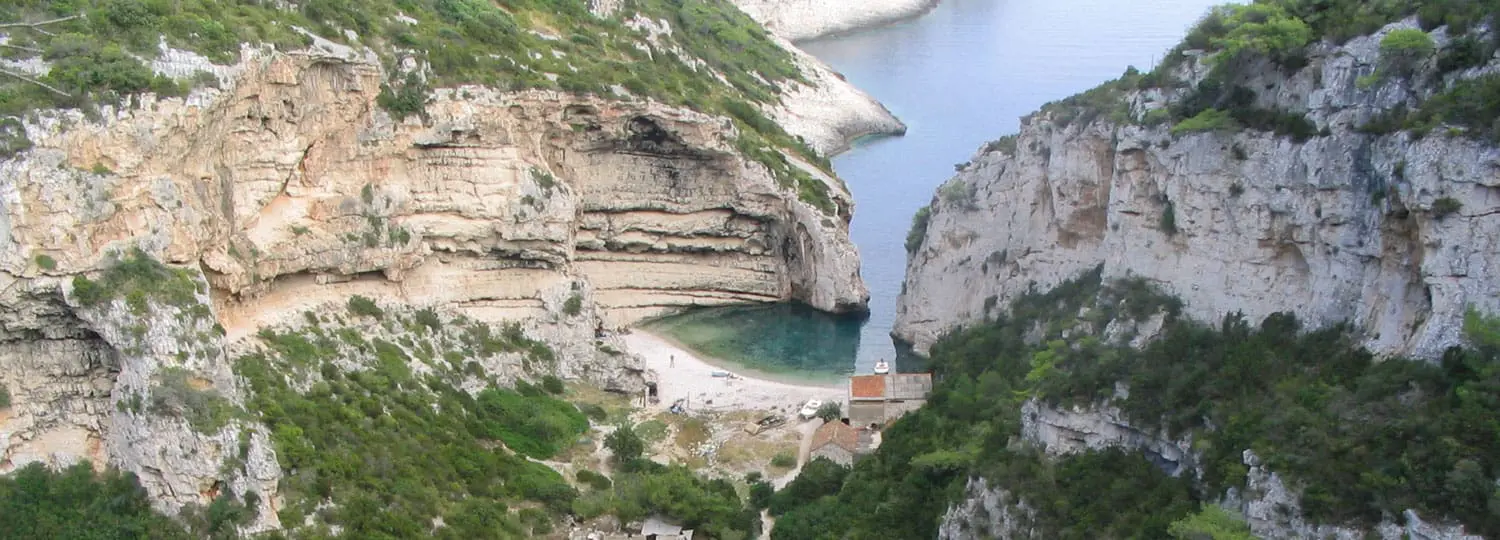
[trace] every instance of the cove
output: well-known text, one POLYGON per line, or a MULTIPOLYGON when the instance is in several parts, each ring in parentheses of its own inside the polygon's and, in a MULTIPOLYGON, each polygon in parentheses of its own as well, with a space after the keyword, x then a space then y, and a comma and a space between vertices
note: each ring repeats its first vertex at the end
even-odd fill
POLYGON ((801 304, 774 304, 701 309, 641 324, 643 329, 662 336, 691 351, 735 367, 769 375, 773 378, 791 378, 801 381, 832 382, 850 374, 860 338, 862 318, 832 316, 801 304))
MULTIPOLYGON (((798 44, 880 101, 908 125, 906 136, 862 141, 832 161, 836 171, 852 189, 856 204, 851 235, 861 254, 862 275, 871 293, 869 318, 861 322, 792 307, 734 307, 700 310, 645 326, 702 354, 751 368, 779 372, 802 371, 810 375, 871 371, 876 360, 897 358, 897 348, 889 336, 906 266, 905 238, 915 211, 930 201, 937 188, 984 143, 1017 130, 1020 118, 1049 101, 1067 97, 1119 76, 1129 65, 1149 69, 1209 8, 1223 0, 1153 0, 1137 2, 1110 0, 943 0, 935 9, 917 19, 847 35, 798 44), (798 348, 808 343, 819 347, 814 355, 798 348), (752 340, 743 336, 743 328, 757 328, 752 340), (808 337, 809 330, 829 332, 820 338, 808 337)), ((915 368, 905 357, 896 369, 915 368)))

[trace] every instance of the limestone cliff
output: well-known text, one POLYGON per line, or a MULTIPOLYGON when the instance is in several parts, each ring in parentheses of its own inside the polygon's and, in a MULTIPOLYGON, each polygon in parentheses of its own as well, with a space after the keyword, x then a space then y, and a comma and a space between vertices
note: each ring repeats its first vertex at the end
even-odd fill
POLYGON ((937 5, 936 0, 885 0, 871 1, 849 0, 734 0, 735 4, 775 34, 791 41, 809 40, 890 23, 920 15, 937 5))
MULTIPOLYGON (((1500 154, 1491 141, 1468 136, 1458 124, 1424 134, 1375 130, 1369 126, 1422 105, 1461 81, 1491 76, 1500 64, 1491 56, 1466 69, 1440 70, 1430 57, 1408 77, 1389 77, 1381 60, 1381 38, 1395 30, 1416 27, 1414 18, 1340 45, 1324 42, 1308 47, 1304 65, 1257 64, 1240 84, 1252 90, 1250 107, 1308 121, 1308 130, 1292 135, 1249 129, 1170 127, 1154 121, 1193 96, 1215 67, 1203 51, 1186 51, 1187 60, 1168 74, 1181 83, 1164 87, 1113 85, 1048 107, 1022 121, 1021 133, 988 144, 947 183, 915 222, 894 335, 925 353, 945 331, 987 319, 1026 291, 1045 290, 1098 266, 1107 277, 1137 276, 1185 301, 1183 314, 1212 324, 1235 310, 1254 320, 1287 310, 1316 326, 1348 322, 1363 345, 1378 353, 1431 359, 1458 342, 1465 310, 1498 311, 1500 287, 1491 277, 1499 260, 1495 200, 1500 154)), ((1032 399, 1021 410, 1021 438, 1055 456, 1111 446, 1140 451, 1168 474, 1194 473, 1199 456, 1191 439, 1173 440, 1153 428, 1133 425, 1107 403, 1061 409, 1032 399)), ((1256 537, 1268 538, 1381 538, 1470 539, 1461 525, 1427 522, 1410 509, 1367 530, 1309 522, 1301 513, 1300 494, 1247 450, 1244 488, 1213 496, 1244 515, 1256 537)), ((1030 507, 1008 490, 974 477, 962 501, 949 507, 940 530, 942 537, 1034 538, 1030 507)), ((1440 50, 1453 40, 1440 28, 1429 35, 1440 50)))
MULTIPOLYGON (((942 332, 974 321, 1031 287, 1046 288, 1102 263, 1106 276, 1144 276, 1185 301, 1187 315, 1210 322, 1238 309, 1254 320, 1287 309, 1315 325, 1349 321, 1374 352, 1432 357, 1458 341, 1461 318, 1468 306, 1490 312, 1500 309, 1500 284, 1493 280, 1500 254, 1491 239, 1497 234, 1495 191, 1500 151, 1455 129, 1420 137, 1410 132, 1371 134, 1358 129, 1378 116, 1403 106, 1413 108, 1455 81, 1492 73, 1497 63, 1441 74, 1430 59, 1410 78, 1377 76, 1380 40, 1387 32, 1416 24, 1407 20, 1342 45, 1314 44, 1307 49, 1305 65, 1294 70, 1261 63, 1242 86, 1253 90, 1255 107, 1305 116, 1315 131, 1305 140, 1256 130, 1185 132, 1148 121, 1184 98, 1209 73, 1212 61, 1189 50, 1189 59, 1172 74, 1183 82, 1175 87, 1123 91, 1121 110, 1078 113, 1062 103, 1024 119, 1018 136, 997 141, 976 154, 932 201, 930 217, 915 230, 894 335, 925 352, 942 332)), ((1441 49, 1450 39, 1440 28, 1430 36, 1441 49)))
MULTIPOLYGON (((226 350, 242 350, 259 330, 361 295, 394 305, 436 306, 487 323, 519 321, 527 335, 558 352, 550 372, 619 391, 638 392, 647 373, 598 331, 690 306, 795 300, 836 313, 863 310, 868 298, 846 230, 853 204, 841 182, 813 166, 794 161, 829 189, 836 214, 813 207, 735 147, 738 130, 728 119, 643 100, 614 100, 550 91, 501 92, 478 86, 438 89, 429 96, 423 113, 396 119, 376 102, 386 75, 377 61, 334 46, 289 53, 249 49, 239 65, 213 67, 225 86, 167 100, 142 95, 90 117, 73 110, 41 114, 25 126, 32 148, 0 164, 0 383, 12 402, 0 411, 0 474, 33 462, 64 465, 84 458, 136 472, 161 510, 208 503, 221 489, 259 493, 273 511, 280 472, 266 433, 237 413, 244 389, 230 370, 226 350), (138 249, 142 259, 168 263, 146 274, 179 283, 178 297, 158 298, 153 278, 114 288, 113 273, 138 249), (221 411, 198 418, 185 410, 221 411)), ((484 369, 501 380, 515 368, 502 363, 484 369)), ((279 527, 272 510, 250 529, 279 527)), ((181 53, 190 74, 202 60, 181 53)), ((840 114, 825 114, 837 134, 840 114)), ((887 113, 882 127, 900 126, 887 113)))

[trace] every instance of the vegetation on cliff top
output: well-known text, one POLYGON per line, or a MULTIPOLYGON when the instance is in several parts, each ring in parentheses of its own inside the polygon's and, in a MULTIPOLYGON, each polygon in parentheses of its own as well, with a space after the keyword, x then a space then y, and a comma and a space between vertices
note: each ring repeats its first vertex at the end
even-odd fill
MULTIPOLYGON (((1490 41, 1466 34, 1486 24, 1493 24, 1500 7, 1498 0, 1462 0, 1388 1, 1328 0, 1312 1, 1279 0, 1221 6, 1210 11, 1150 74, 1130 69, 1119 79, 1041 108, 1061 127, 1106 118, 1117 124, 1176 124, 1173 134, 1246 129, 1271 132, 1301 141, 1323 133, 1299 112, 1257 107, 1257 89, 1250 81, 1268 69, 1294 72, 1308 65, 1308 47, 1322 40, 1338 44, 1357 36, 1371 34, 1387 24, 1415 15, 1421 28, 1392 31, 1381 43, 1382 67, 1374 81, 1381 77, 1413 77, 1422 63, 1436 53, 1438 60, 1429 74, 1434 84, 1442 84, 1444 75, 1482 64, 1495 52, 1500 32, 1492 32, 1490 41), (1169 89, 1170 106, 1135 116, 1125 98, 1133 91, 1149 89, 1169 89), (1208 55, 1211 72, 1192 88, 1175 78, 1176 69, 1199 54, 1208 55), (1425 32, 1442 26, 1455 38, 1439 51, 1425 32)), ((1366 131, 1388 132, 1408 128, 1423 134, 1440 124, 1454 124, 1476 138, 1495 139, 1494 120, 1500 117, 1500 92, 1491 91, 1500 77, 1490 75, 1444 88, 1416 112, 1396 111, 1366 131)))
POLYGON ((478 321, 440 316, 434 312, 384 309, 356 296, 348 304, 348 315, 361 321, 347 324, 343 315, 306 313, 307 326, 260 332, 263 350, 238 358, 234 370, 250 385, 249 407, 269 430, 283 472, 281 521, 292 537, 323 537, 337 526, 345 537, 521 538, 548 534, 564 515, 590 519, 609 513, 628 521, 659 513, 696 525, 720 537, 754 533, 743 515, 744 505, 731 484, 701 479, 683 467, 642 466, 629 469, 611 479, 590 471, 576 476, 594 488, 585 494, 540 460, 593 450, 593 441, 581 440, 591 424, 583 411, 558 397, 565 385, 547 372, 552 352, 513 325, 497 333, 478 321), (506 354, 523 357, 524 371, 540 382, 517 381, 513 390, 495 385, 484 365, 512 361, 492 357, 506 354))
POLYGON ((855 538, 932 538, 944 509, 961 497, 966 480, 977 474, 1006 489, 1036 511, 1033 525, 1047 538, 1168 537, 1173 524, 1247 479, 1241 453, 1249 448, 1301 493, 1304 512, 1314 522, 1370 525, 1414 508, 1426 519, 1458 519, 1472 534, 1500 535, 1500 493, 1493 485, 1500 468, 1500 321, 1472 314, 1465 329, 1475 347, 1451 349, 1439 365, 1398 359, 1377 361, 1339 327, 1306 332, 1292 315, 1274 314, 1256 327, 1234 314, 1214 328, 1177 317, 1180 304, 1140 281, 1102 282, 1097 271, 1043 293, 1026 294, 1011 306, 1010 314, 946 337, 933 347, 931 361, 938 382, 927 406, 888 427, 878 452, 857 463, 839 488, 785 514, 772 534, 775 539, 824 538, 831 531, 847 531, 855 538), (1022 404, 1031 398, 1059 406, 1115 405, 1141 430, 1171 441, 1191 433, 1204 475, 1169 478, 1139 451, 1115 450, 1048 459, 1032 444, 1019 443, 1022 404), (1111 321, 1125 329, 1159 314, 1165 321, 1159 337, 1139 351, 1101 338, 1111 321), (1116 397, 1116 383, 1128 384, 1128 397, 1116 397))
POLYGON ((195 52, 221 65, 236 61, 243 45, 269 44, 288 51, 311 43, 310 34, 355 47, 370 47, 392 71, 408 55, 424 61, 431 71, 429 79, 393 72, 377 102, 398 117, 421 113, 428 87, 477 84, 503 89, 546 88, 611 96, 617 87, 635 95, 733 118, 746 133, 739 144, 805 201, 832 212, 826 187, 780 157, 782 148, 800 155, 827 171, 827 160, 762 116, 750 103, 774 103, 786 82, 804 80, 789 53, 775 44, 763 28, 725 0, 631 0, 615 15, 600 18, 589 12, 585 0, 314 0, 287 7, 283 4, 216 0, 27 0, 0 5, 0 20, 40 23, 4 29, 8 46, 0 49, 0 61, 50 63, 45 72, 27 76, 19 63, 1 67, 12 75, 0 77, 0 116, 19 116, 40 108, 79 107, 89 111, 95 102, 115 102, 147 91, 166 96, 179 95, 195 84, 217 84, 211 73, 180 81, 156 75, 141 59, 156 59, 162 45, 195 52), (671 34, 652 32, 659 20, 670 26, 671 34))

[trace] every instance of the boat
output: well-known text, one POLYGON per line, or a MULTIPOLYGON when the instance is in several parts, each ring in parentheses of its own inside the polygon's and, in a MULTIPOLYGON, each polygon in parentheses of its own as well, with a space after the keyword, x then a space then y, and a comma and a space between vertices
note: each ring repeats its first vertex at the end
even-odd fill
POLYGON ((733 374, 727 371, 721 370, 714 370, 710 373, 712 377, 721 378, 732 378, 733 374))
POLYGON ((885 374, 889 373, 889 366, 887 362, 883 359, 877 361, 874 367, 874 374, 885 374))
POLYGON ((804 419, 810 419, 816 416, 818 410, 822 405, 822 401, 817 399, 812 399, 806 402, 799 412, 799 416, 804 419))

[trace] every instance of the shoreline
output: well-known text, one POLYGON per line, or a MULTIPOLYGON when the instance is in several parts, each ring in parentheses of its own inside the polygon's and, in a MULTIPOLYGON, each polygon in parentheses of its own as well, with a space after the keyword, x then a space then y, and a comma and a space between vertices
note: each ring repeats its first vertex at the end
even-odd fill
POLYGON ((908 10, 895 12, 883 17, 877 17, 867 21, 854 22, 850 27, 825 32, 789 40, 798 45, 825 39, 839 39, 859 32, 881 28, 912 20, 926 15, 938 7, 942 0, 919 0, 919 6, 908 10))
POLYGON ((734 4, 774 34, 795 43, 825 38, 832 38, 858 31, 881 27, 924 15, 936 7, 941 0, 733 0, 734 4))
POLYGON ((735 371, 736 378, 712 377, 712 371, 729 369, 710 363, 692 351, 682 348, 664 338, 643 330, 633 330, 621 337, 627 352, 641 357, 648 372, 655 376, 658 402, 645 405, 647 410, 668 411, 674 402, 683 401, 688 414, 700 412, 721 413, 743 411, 779 413, 792 418, 809 399, 844 403, 847 395, 843 384, 824 385, 801 382, 797 383, 783 382, 735 371))
POLYGON ((708 355, 674 338, 660 333, 638 328, 631 328, 631 333, 643 333, 685 352, 704 364, 733 373, 747 379, 756 379, 768 382, 796 386, 842 389, 851 375, 830 375, 827 379, 821 378, 807 379, 755 369, 751 367, 740 365, 733 361, 708 355))

